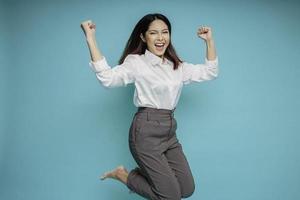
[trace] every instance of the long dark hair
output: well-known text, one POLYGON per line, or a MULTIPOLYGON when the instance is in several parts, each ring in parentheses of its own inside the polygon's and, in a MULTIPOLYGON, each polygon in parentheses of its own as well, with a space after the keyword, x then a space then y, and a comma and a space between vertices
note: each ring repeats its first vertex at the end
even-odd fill
POLYGON ((119 64, 122 64, 128 54, 140 54, 138 55, 144 54, 146 49, 147 49, 147 44, 143 42, 141 38, 140 37, 141 32, 145 38, 145 34, 148 29, 151 22, 157 19, 164 21, 168 27, 170 35, 170 42, 164 54, 164 58, 165 57, 174 63, 173 69, 176 70, 181 62, 182 62, 177 55, 175 50, 171 42, 171 25, 168 19, 164 15, 157 13, 153 13, 155 14, 148 14, 146 15, 141 19, 139 21, 136 25, 132 32, 130 37, 128 40, 122 55, 119 61, 119 64))

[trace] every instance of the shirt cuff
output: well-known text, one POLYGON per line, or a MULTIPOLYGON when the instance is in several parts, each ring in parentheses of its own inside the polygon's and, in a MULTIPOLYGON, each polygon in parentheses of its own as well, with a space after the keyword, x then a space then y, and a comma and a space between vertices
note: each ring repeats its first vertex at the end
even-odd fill
POLYGON ((205 64, 211 66, 217 66, 218 64, 218 56, 215 56, 217 57, 213 60, 208 60, 206 56, 205 58, 205 64))
POLYGON ((96 73, 100 72, 104 70, 110 69, 110 68, 107 63, 106 59, 103 55, 102 59, 96 61, 92 61, 92 59, 89 63, 89 65, 94 72, 96 73))

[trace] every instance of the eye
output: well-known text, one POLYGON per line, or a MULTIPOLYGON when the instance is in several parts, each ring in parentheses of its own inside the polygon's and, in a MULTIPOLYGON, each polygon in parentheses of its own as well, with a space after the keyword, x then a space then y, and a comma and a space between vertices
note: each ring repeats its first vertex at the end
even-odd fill
POLYGON ((150 32, 151 35, 157 34, 154 32, 150 32))

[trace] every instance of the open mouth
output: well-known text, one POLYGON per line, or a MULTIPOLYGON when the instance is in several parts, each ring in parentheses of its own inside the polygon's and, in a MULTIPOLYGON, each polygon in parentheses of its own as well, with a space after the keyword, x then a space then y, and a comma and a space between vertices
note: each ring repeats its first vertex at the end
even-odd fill
POLYGON ((157 50, 162 51, 164 48, 165 44, 163 43, 156 43, 155 46, 157 50))

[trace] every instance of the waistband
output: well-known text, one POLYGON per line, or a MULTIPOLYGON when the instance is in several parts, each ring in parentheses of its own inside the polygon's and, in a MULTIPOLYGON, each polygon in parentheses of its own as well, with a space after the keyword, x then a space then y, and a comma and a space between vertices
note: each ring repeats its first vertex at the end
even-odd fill
POLYGON ((173 114, 176 108, 175 106, 175 108, 171 110, 167 109, 160 109, 148 107, 138 107, 138 111, 136 112, 150 112, 162 114, 173 114))
POLYGON ((173 110, 165 109, 160 109, 148 107, 138 107, 138 109, 135 115, 139 115, 139 117, 144 118, 148 120, 153 120, 166 119, 170 119, 174 117, 174 112, 176 108, 172 109, 173 110))

